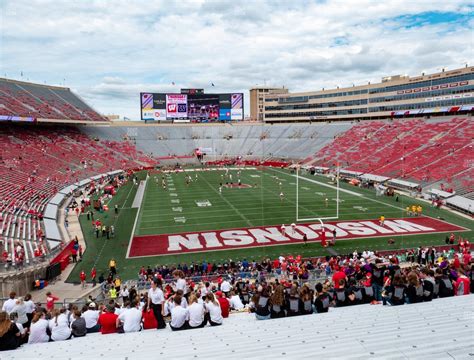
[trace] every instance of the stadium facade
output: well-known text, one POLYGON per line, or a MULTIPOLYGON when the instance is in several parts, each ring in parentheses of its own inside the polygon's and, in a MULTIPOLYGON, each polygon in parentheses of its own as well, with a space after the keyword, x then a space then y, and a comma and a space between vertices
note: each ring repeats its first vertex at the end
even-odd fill
POLYGON ((315 121, 384 119, 398 117, 412 117, 445 115, 455 113, 472 113, 474 106, 474 66, 464 68, 413 77, 405 75, 400 75, 385 77, 378 83, 357 86, 316 91, 291 93, 286 89, 266 88, 250 88, 251 100, 251 119, 272 123, 283 122, 302 122, 315 121), (254 106, 252 103, 252 93, 259 94, 254 106))

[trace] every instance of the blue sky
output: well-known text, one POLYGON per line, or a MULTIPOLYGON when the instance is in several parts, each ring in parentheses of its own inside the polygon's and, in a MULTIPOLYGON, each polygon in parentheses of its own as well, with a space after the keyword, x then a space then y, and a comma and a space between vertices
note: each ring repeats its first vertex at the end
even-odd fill
POLYGON ((247 97, 246 106, 248 110, 248 89, 258 84, 285 86, 294 92, 379 81, 384 76, 398 74, 418 75, 422 72, 433 72, 442 67, 457 68, 473 61, 473 7, 471 1, 388 0, 384 1, 355 0, 319 1, 255 0, 251 1, 211 0, 158 0, 147 2, 131 0, 102 1, 5 0, 0 3, 2 18, 0 25, 0 74, 11 78, 27 80, 57 85, 65 83, 103 114, 117 114, 134 119, 139 119, 139 91, 172 92, 184 87, 204 87, 206 91, 225 92, 244 92, 247 97))

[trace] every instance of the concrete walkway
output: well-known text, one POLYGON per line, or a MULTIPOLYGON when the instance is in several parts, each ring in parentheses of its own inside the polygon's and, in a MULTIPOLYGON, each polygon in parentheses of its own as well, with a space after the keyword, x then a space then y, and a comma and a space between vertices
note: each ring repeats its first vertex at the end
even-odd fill
MULTIPOLYGON (((82 288, 80 284, 65 283, 73 269, 75 264, 70 263, 55 280, 42 290, 33 290, 31 293, 34 301, 45 302, 46 300, 46 293, 50 291, 54 295, 60 298, 59 302, 65 299, 69 301, 81 298, 87 297, 89 293, 100 287, 100 285, 96 285, 96 287, 92 287, 92 284, 86 284, 86 288, 82 288)), ((58 222, 61 230, 67 240, 71 240, 77 237, 84 252, 86 247, 78 217, 74 211, 69 211, 67 217, 69 224, 68 228, 64 227, 64 222, 66 215, 64 210, 66 206, 63 206, 59 211, 58 222)), ((75 200, 80 204, 80 198, 75 200)), ((86 275, 90 278, 90 273, 86 275)), ((78 278, 76 282, 80 282, 78 278)))

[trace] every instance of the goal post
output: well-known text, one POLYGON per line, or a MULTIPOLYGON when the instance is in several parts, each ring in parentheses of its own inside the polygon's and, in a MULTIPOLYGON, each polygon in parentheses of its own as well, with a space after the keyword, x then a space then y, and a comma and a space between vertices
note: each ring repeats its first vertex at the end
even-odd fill
MULTIPOLYGON (((308 179, 300 175, 301 170, 301 166, 297 165, 295 168, 296 186, 296 222, 318 221, 327 220, 335 220, 339 219, 340 209, 340 170, 338 165, 337 167, 335 175, 335 186, 323 183, 316 180, 308 179), (301 206, 300 196, 308 196, 304 194, 302 195, 300 187, 302 184, 306 184, 307 186, 314 187, 315 184, 327 189, 332 192, 335 197, 330 199, 336 201, 335 212, 332 214, 325 214, 328 216, 320 216, 323 215, 317 212, 318 208, 310 209, 305 208, 306 211, 302 212, 301 210, 302 204, 301 206)), ((324 203, 331 201, 326 198, 318 206, 322 208, 328 205, 324 203)), ((316 194, 308 194, 313 196, 316 194)))

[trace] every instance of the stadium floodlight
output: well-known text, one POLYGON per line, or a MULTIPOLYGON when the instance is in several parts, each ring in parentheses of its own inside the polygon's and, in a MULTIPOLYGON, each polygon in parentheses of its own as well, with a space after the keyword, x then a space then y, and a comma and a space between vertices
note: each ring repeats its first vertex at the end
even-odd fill
MULTIPOLYGON (((312 217, 310 216, 300 217, 301 213, 300 208, 300 165, 295 166, 296 188, 296 222, 318 221, 322 223, 322 220, 335 220, 339 219, 340 197, 340 183, 339 185, 340 177, 340 167, 338 163, 335 176, 335 186, 320 183, 322 186, 331 188, 335 192, 336 210, 334 216, 320 216, 316 213, 317 216, 312 217)), ((308 181, 308 179, 304 178, 303 177, 304 181, 308 181)))

